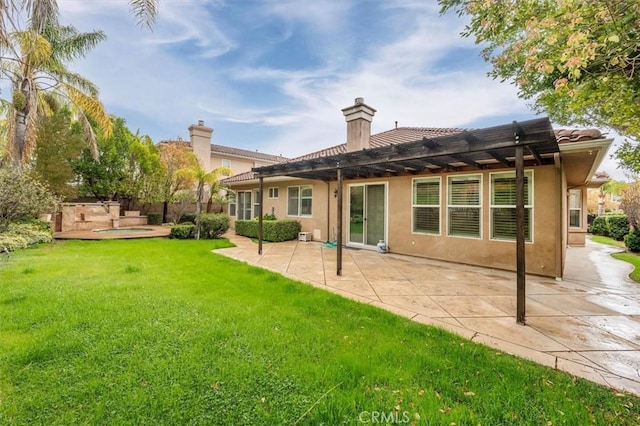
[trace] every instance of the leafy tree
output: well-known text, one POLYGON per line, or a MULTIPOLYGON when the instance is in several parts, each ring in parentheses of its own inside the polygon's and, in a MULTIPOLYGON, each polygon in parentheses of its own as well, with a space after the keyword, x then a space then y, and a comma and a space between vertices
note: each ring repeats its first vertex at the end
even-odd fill
POLYGON ((18 169, 4 167, 0 169, 0 232, 6 230, 11 222, 27 219, 34 219, 43 213, 51 212, 58 200, 51 193, 46 186, 33 177, 18 169))
POLYGON ((626 189, 622 190, 622 200, 620 204, 620 209, 624 211, 627 216, 629 223, 634 230, 640 231, 640 183, 636 182, 628 185, 626 189))
POLYGON ((135 199, 144 202, 153 202, 158 200, 159 178, 157 174, 161 168, 159 156, 156 148, 148 137, 141 137, 131 132, 126 126, 125 120, 121 118, 112 118, 113 133, 109 136, 98 138, 99 160, 95 160, 89 150, 85 149, 80 159, 73 164, 74 171, 80 176, 83 190, 104 201, 109 200, 120 200, 128 203, 135 199))
POLYGON ((59 110, 50 116, 42 118, 38 125, 37 134, 38 143, 35 152, 35 159, 32 171, 40 180, 46 184, 54 194, 62 199, 72 199, 77 197, 77 186, 72 183, 77 179, 71 163, 80 157, 83 147, 87 145, 80 125, 72 120, 71 112, 67 107, 59 110))
POLYGON ((159 143, 158 148, 162 165, 163 176, 160 184, 161 188, 163 208, 163 222, 167 222, 168 208, 170 203, 178 202, 184 199, 184 195, 178 195, 182 192, 192 187, 192 181, 188 174, 181 173, 180 170, 189 168, 193 161, 188 148, 185 143, 177 142, 159 143))
MULTIPOLYGON (((537 110, 546 112, 554 121, 564 124, 594 125, 613 128, 621 134, 637 139, 640 135, 640 103, 637 98, 640 91, 640 8, 637 0, 604 0, 600 1, 548 0, 511 1, 507 0, 439 0, 443 13, 452 9, 460 15, 467 15, 471 18, 462 35, 475 37, 476 43, 481 44, 483 57, 493 64, 492 77, 513 81, 519 88, 520 97, 533 100, 537 110)), ((632 164, 637 168, 640 156, 636 155, 632 164)))

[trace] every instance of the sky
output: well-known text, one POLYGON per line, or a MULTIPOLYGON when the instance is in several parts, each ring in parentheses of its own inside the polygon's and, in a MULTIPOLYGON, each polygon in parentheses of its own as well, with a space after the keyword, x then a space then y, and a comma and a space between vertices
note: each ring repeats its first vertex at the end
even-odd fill
MULTIPOLYGON (((480 58, 480 48, 460 34, 466 22, 454 13, 441 16, 436 0, 159 0, 159 16, 152 30, 138 25, 125 0, 58 0, 62 22, 83 31, 102 30, 108 38, 70 68, 97 84, 107 112, 125 119, 130 129, 150 136, 155 141, 180 138, 188 140, 188 126, 201 120, 214 130, 212 143, 293 157, 345 142, 346 126, 341 109, 352 105, 358 96, 377 111, 372 124, 372 134, 399 126, 479 128, 533 118, 537 115, 517 94, 517 88, 486 76, 491 67, 480 58)), ((624 176, 609 157, 600 168, 619 180, 624 176)))

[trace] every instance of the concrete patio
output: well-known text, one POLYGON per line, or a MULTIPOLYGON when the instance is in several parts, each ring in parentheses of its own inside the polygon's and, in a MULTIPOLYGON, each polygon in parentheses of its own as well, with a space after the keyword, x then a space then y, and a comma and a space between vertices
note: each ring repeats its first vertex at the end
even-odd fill
POLYGON ((515 273, 366 250, 344 249, 343 276, 336 276, 336 248, 327 248, 317 242, 290 242, 265 244, 262 255, 257 255, 257 245, 250 240, 230 233, 228 237, 237 247, 217 250, 219 254, 268 269, 357 301, 373 305, 425 324, 441 327, 471 340, 610 387, 640 395, 640 285, 627 278, 632 266, 609 256, 617 249, 588 241, 586 247, 568 249, 566 274, 563 281, 536 276, 527 276, 526 327, 515 322, 515 273))

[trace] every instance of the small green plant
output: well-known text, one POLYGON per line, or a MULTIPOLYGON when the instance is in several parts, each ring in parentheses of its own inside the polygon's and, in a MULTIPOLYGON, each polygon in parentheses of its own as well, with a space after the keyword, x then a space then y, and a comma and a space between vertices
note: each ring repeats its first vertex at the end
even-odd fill
POLYGON ((194 238, 195 225, 191 224, 182 224, 178 225, 172 226, 169 236, 170 239, 189 239, 194 238))
POLYGON ((595 235, 608 236, 607 224, 606 220, 606 216, 599 216, 594 218, 592 225, 590 226, 588 230, 591 234, 595 235))
POLYGON ((200 224, 201 230, 200 237, 206 239, 211 239, 220 238, 229 228, 229 217, 227 214, 219 213, 208 213, 206 214, 202 214, 200 218, 200 224))
POLYGON ((162 225, 162 214, 160 213, 148 213, 147 216, 147 224, 152 225, 162 225))
POLYGON ((53 233, 50 225, 46 222, 35 220, 31 220, 20 223, 11 223, 5 232, 0 233, 0 246, 5 247, 12 251, 19 249, 23 249, 37 244, 51 242, 53 239, 53 233))
POLYGON ((263 215, 263 220, 277 220, 277 219, 274 213, 267 213, 263 215))
POLYGON ((608 236, 618 241, 623 241, 625 235, 629 234, 629 223, 626 215, 615 214, 617 215, 607 215, 594 218, 593 224, 589 228, 588 230, 591 234, 596 235, 608 236))
POLYGON ((607 223, 609 235, 613 238, 618 241, 622 241, 629 232, 629 223, 626 215, 615 215, 607 216, 607 223))
POLYGON ((625 244, 626 247, 632 252, 640 252, 640 231, 636 230, 633 230, 632 232, 625 236, 624 240, 625 244))
POLYGON ((196 222, 196 214, 191 212, 186 212, 181 215, 181 216, 178 223, 182 224, 187 223, 192 223, 192 224, 196 222))

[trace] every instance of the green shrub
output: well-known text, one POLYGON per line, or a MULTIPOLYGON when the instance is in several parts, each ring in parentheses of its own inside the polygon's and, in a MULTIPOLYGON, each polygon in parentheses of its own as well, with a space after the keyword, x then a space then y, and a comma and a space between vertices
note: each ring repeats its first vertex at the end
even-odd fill
POLYGON ((229 229, 229 217, 227 214, 219 213, 207 213, 200 216, 200 238, 211 239, 219 238, 222 235, 229 229))
POLYGON ((618 241, 623 241, 625 235, 629 234, 629 225, 628 220, 626 215, 617 215, 615 216, 606 216, 607 220, 607 225, 609 236, 614 239, 618 241))
POLYGON ((182 224, 187 223, 195 223, 196 219, 196 214, 192 212, 186 212, 182 214, 178 223, 182 224))
POLYGON ((258 238, 258 221, 252 220, 235 220, 235 231, 236 235, 239 235, 251 238, 258 238))
MULTIPOLYGON (((277 220, 273 221, 269 220, 265 220, 263 223, 263 241, 278 242, 292 240, 296 239, 301 229, 301 225, 299 221, 293 220, 277 220)), ((235 223, 236 234, 252 238, 258 238, 258 221, 254 220, 240 220, 235 223)))
POLYGON ((640 252, 640 231, 636 230, 633 230, 632 232, 627 235, 624 239, 625 245, 631 252, 640 252))
POLYGON ((160 213, 148 213, 147 216, 147 224, 152 225, 162 225, 162 214, 160 213))
POLYGON ((277 219, 274 213, 267 213, 263 215, 263 220, 277 220, 277 219))
POLYGON ((169 236, 170 239, 190 239, 194 237, 195 225, 191 224, 181 224, 172 226, 169 236))
POLYGON ((629 223, 626 215, 616 214, 618 215, 612 215, 600 216, 595 218, 592 225, 589 227, 588 231, 594 235, 599 235, 608 236, 618 241, 622 241, 629 232, 629 223))
POLYGON ((5 247, 12 251, 19 249, 23 249, 41 243, 47 243, 53 241, 53 233, 49 223, 37 220, 32 220, 21 223, 15 223, 9 224, 5 232, 0 233, 0 246, 5 247))
POLYGON ((594 219, 592 224, 588 230, 591 234, 596 235, 608 236, 606 216, 599 216, 594 219))

